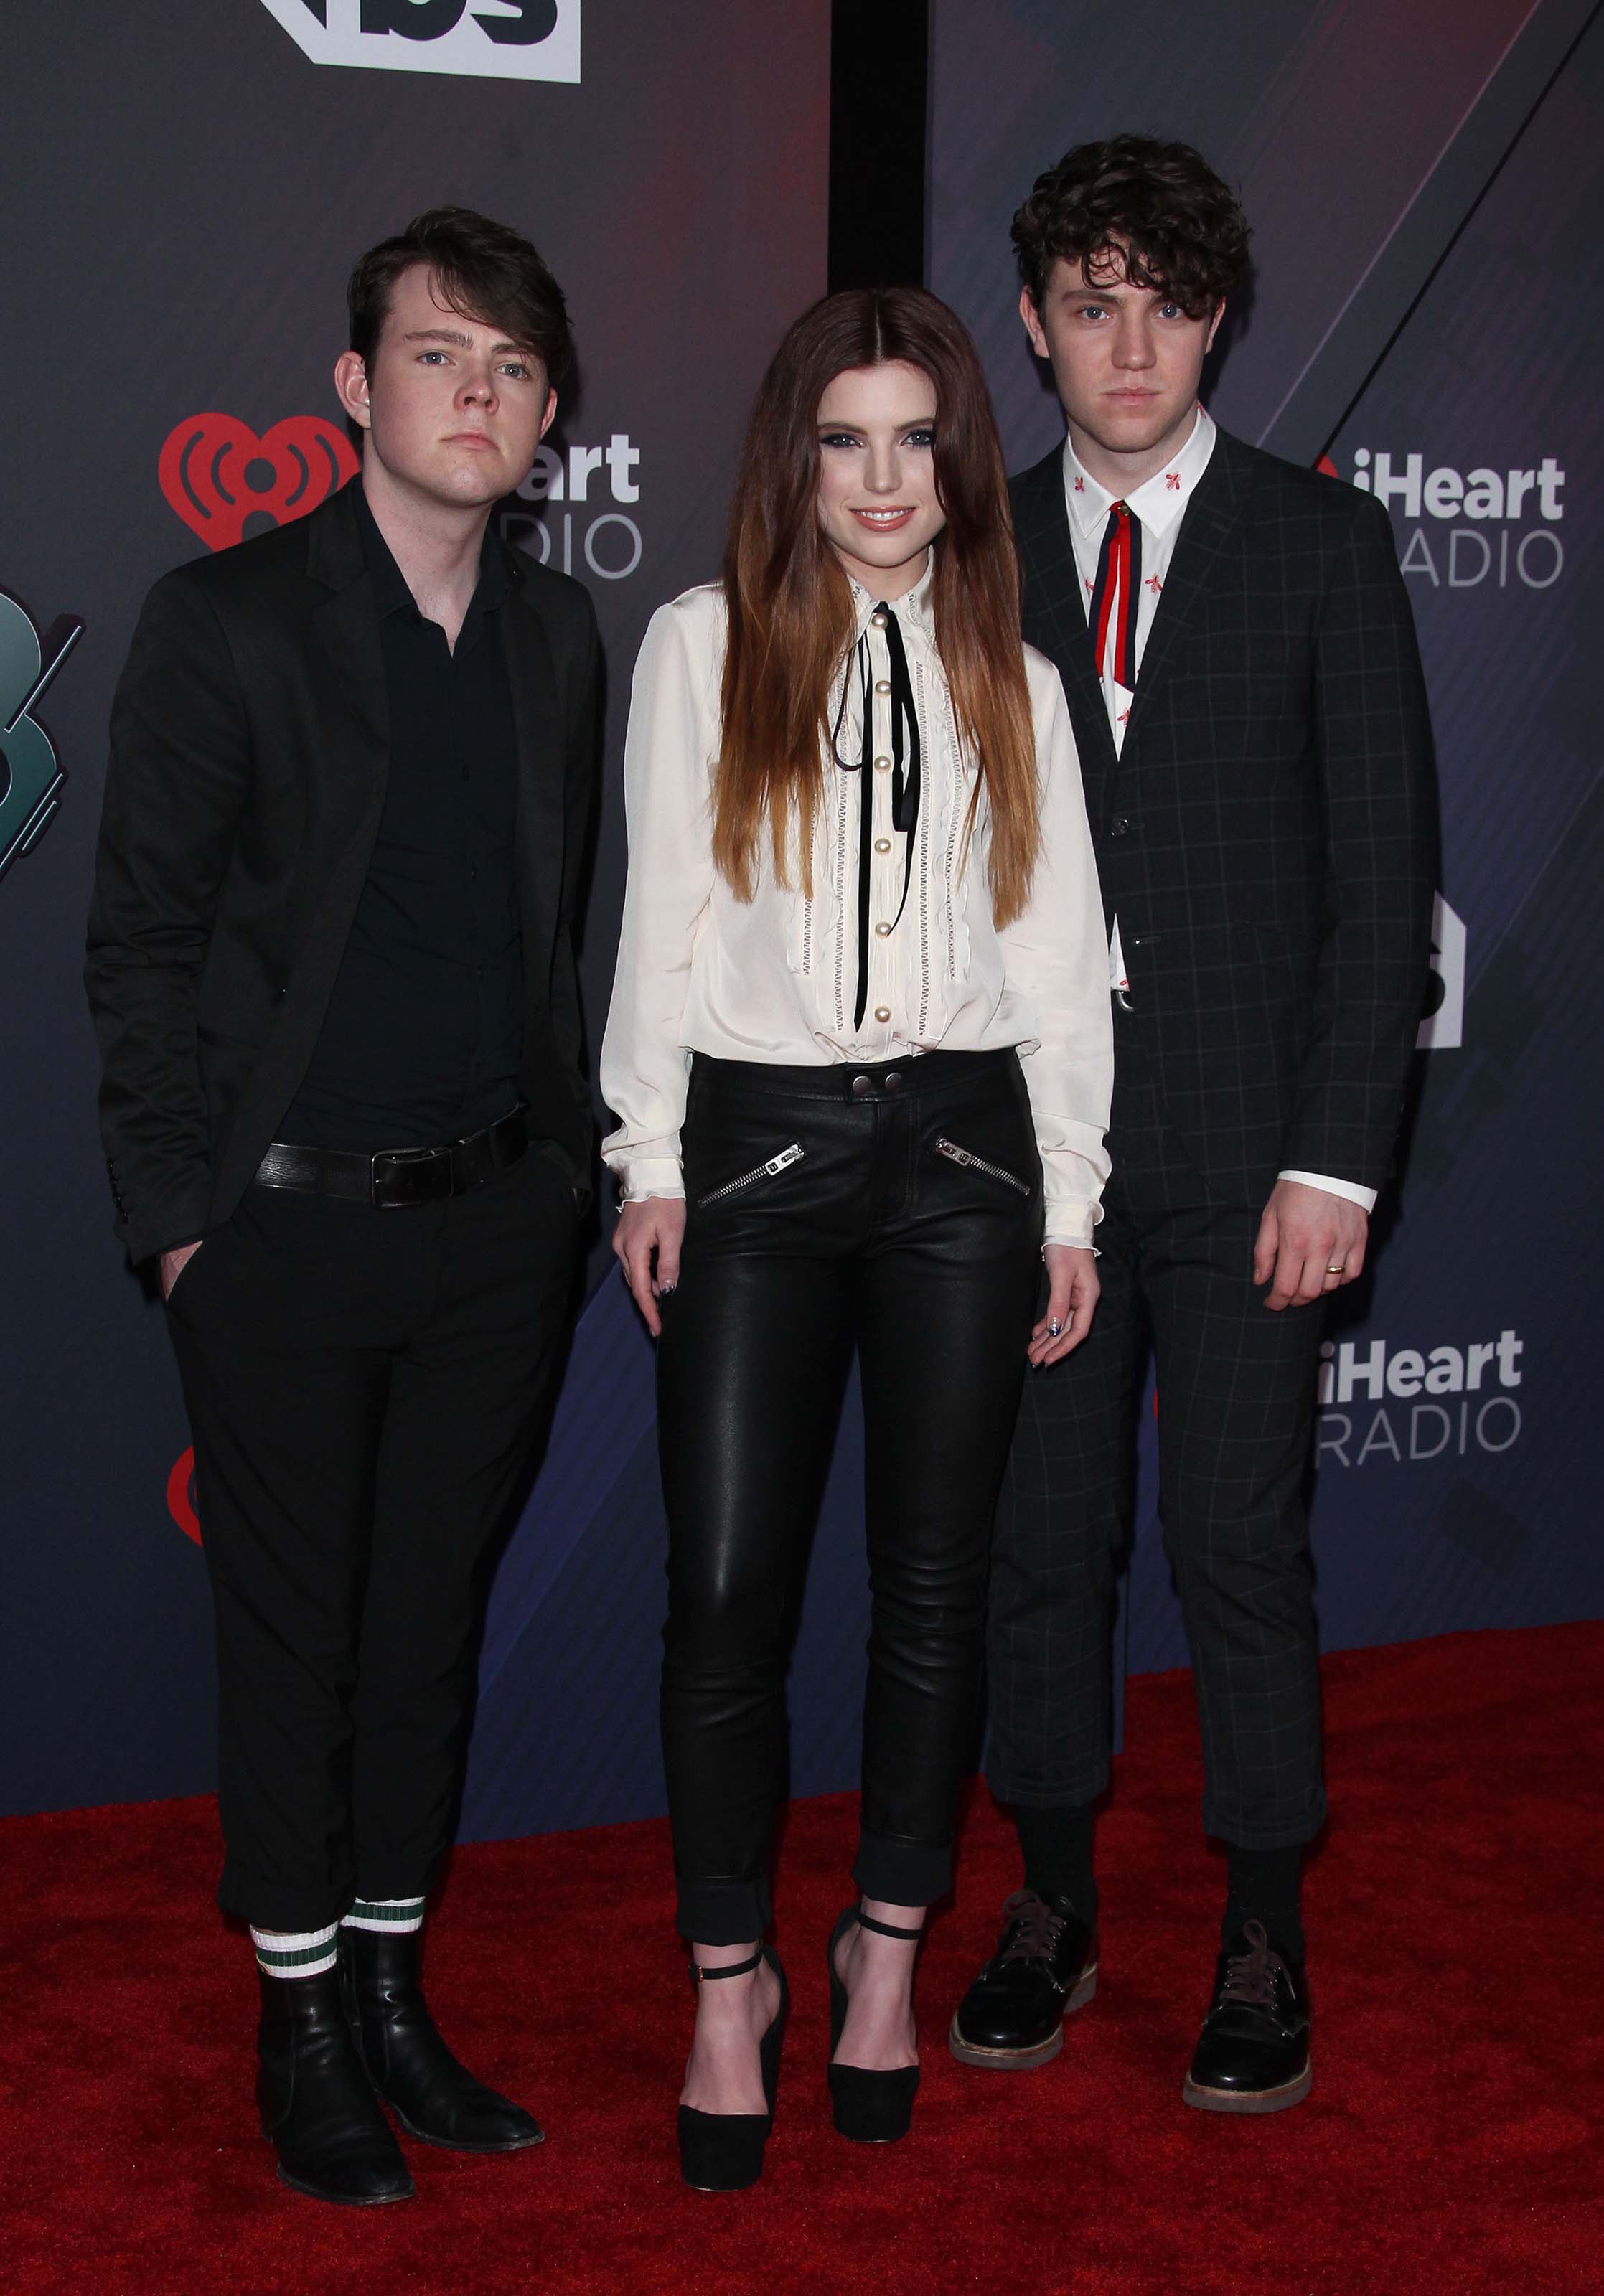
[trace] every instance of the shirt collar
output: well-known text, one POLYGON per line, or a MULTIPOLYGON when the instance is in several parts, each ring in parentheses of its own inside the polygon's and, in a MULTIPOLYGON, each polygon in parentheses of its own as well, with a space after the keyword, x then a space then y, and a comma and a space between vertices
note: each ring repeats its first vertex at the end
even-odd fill
MULTIPOLYGON (((1206 411, 1199 405, 1192 430, 1180 451, 1161 470, 1123 498, 1146 530, 1156 536, 1164 536, 1178 521, 1207 466, 1217 430, 1206 411)), ((1065 488, 1068 513, 1082 535, 1088 537, 1100 530, 1116 497, 1083 469, 1067 435, 1064 446, 1065 488)))
POLYGON ((881 601, 875 598, 854 579, 849 578, 854 611, 855 637, 860 639, 875 611, 884 603, 897 615, 901 627, 917 631, 926 639, 934 642, 934 611, 933 598, 934 553, 934 547, 927 554, 925 566, 917 584, 895 600, 881 601))
MULTIPOLYGON (((358 477, 351 485, 365 556, 381 619, 400 611, 416 612, 415 603, 404 576, 374 518, 358 477)), ((478 580, 469 609, 469 618, 494 611, 505 603, 514 586, 506 554, 490 526, 487 526, 481 546, 478 580)))

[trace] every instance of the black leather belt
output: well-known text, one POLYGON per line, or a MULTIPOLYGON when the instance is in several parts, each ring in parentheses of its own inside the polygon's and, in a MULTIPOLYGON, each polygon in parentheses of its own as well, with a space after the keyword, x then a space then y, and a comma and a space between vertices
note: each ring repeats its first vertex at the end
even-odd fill
POLYGON ((522 1106, 496 1123, 460 1141, 432 1148, 402 1148, 369 1155, 274 1142, 255 1173, 256 1185, 329 1195, 383 1209, 409 1208, 440 1201, 481 1186, 523 1158, 529 1144, 527 1113, 522 1106))

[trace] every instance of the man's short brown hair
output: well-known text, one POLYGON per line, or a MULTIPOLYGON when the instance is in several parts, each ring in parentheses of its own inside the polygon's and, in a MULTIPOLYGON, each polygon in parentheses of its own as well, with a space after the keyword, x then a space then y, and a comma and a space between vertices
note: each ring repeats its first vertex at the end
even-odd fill
POLYGON ((1170 296, 1193 318, 1203 317, 1238 287, 1246 271, 1249 228, 1233 193, 1190 145, 1127 135, 1076 146, 1040 176, 1013 220, 1012 235, 1023 283, 1039 308, 1056 260, 1077 264, 1088 286, 1106 286, 1117 279, 1170 296))
POLYGON ((539 357, 552 385, 557 381, 572 358, 572 342, 566 305, 559 285, 533 245, 514 230, 465 208, 439 206, 416 216, 402 234, 381 242, 358 259, 349 282, 350 348, 366 362, 378 344, 395 282, 417 263, 428 266, 440 296, 457 315, 504 330, 509 340, 539 357))

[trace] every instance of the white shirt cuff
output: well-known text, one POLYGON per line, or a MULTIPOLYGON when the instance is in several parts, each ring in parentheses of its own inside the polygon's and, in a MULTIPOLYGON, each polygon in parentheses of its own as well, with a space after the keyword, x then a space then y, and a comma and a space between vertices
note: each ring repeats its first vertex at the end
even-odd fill
POLYGON ((1356 1204, 1368 1214, 1372 1211, 1378 1197, 1378 1191, 1326 1176, 1302 1170, 1283 1170, 1277 1176, 1280 1179, 1313 1187, 1333 1194, 1356 1204))
POLYGON ((641 1201, 647 1197, 684 1199, 685 1188, 681 1166, 676 1160, 639 1160, 621 1168, 615 1168, 621 1203, 641 1201))

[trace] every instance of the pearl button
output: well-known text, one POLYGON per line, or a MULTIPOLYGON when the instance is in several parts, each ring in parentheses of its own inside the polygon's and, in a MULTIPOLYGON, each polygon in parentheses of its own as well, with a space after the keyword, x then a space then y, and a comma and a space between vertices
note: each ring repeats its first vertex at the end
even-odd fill
POLYGON ((892 930, 892 925, 884 921, 876 924, 875 929, 876 934, 882 938, 889 937, 892 930))
POLYGON ((878 610, 873 613, 871 619, 872 624, 875 627, 883 629, 886 627, 888 617, 884 610, 878 610))
POLYGON ((891 1008, 883 1005, 875 1008, 875 1017, 877 1022, 884 1023, 888 1022, 891 1018, 891 1008))
POLYGON ((880 837, 875 840, 875 851, 882 853, 888 852, 891 849, 891 841, 889 838, 880 837))
POLYGON ((883 772, 890 770, 892 760, 889 757, 879 757, 875 759, 876 769, 883 772))
POLYGON ((881 694, 889 694, 892 690, 890 681, 886 680, 876 681, 875 689, 876 693, 881 694))

